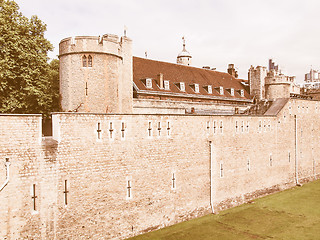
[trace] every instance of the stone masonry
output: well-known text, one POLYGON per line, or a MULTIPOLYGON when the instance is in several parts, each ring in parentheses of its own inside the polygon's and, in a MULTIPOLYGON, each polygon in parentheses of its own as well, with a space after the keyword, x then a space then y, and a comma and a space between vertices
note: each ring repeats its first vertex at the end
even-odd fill
POLYGON ((59 113, 53 114, 53 137, 41 137, 41 115, 0 115, 0 141, 1 145, 0 158, 0 187, 6 178, 5 159, 10 161, 10 171, 9 182, 0 192, 0 237, 8 239, 121 239, 211 213, 210 198, 215 214, 223 209, 238 205, 248 200, 318 178, 320 173, 319 154, 317 150, 318 134, 320 130, 319 117, 320 106, 318 101, 290 99, 276 115, 247 116, 243 115, 225 116, 201 115, 147 114, 115 114, 59 113))

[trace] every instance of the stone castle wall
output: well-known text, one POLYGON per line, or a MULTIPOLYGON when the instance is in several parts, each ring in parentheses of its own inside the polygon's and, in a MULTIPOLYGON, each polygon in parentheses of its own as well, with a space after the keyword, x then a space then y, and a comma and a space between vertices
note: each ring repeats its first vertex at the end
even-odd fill
MULTIPOLYGON (((140 114, 100 114, 58 113, 53 116, 53 138, 40 138, 41 129, 40 116, 0 116, 1 145, 0 160, 4 163, 6 157, 10 157, 10 182, 0 193, 0 213, 3 219, 0 223, 0 235, 9 239, 27 238, 31 236, 35 239, 95 239, 124 238, 200 216, 211 212, 210 197, 212 196, 214 212, 218 212, 223 209, 237 205, 251 199, 292 186, 297 182, 302 183, 316 178, 320 173, 319 154, 317 150, 318 134, 320 128, 318 116, 320 109, 319 102, 292 99, 284 107, 277 116, 216 116, 140 114), (36 183, 36 210, 33 210, 32 185, 36 183)), ((0 164, 0 181, 4 180, 4 164, 0 164)))

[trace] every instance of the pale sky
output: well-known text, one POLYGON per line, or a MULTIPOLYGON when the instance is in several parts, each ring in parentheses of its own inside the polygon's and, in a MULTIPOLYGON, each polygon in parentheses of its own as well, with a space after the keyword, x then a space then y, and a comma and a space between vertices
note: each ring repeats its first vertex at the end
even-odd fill
POLYGON ((320 70, 320 0, 200 0, 194 1, 184 0, 54 0, 16 0, 20 7, 20 11, 26 16, 36 15, 47 24, 46 38, 56 47, 49 57, 57 57, 60 40, 67 37, 88 35, 96 36, 108 33, 123 35, 124 26, 127 26, 127 36, 133 40, 133 56, 144 57, 144 52, 148 51, 148 58, 163 61, 175 63, 177 54, 182 50, 182 35, 186 40, 186 47, 193 57, 192 65, 198 67, 206 66, 215 67, 219 71, 226 72, 229 63, 234 63, 238 70, 240 78, 247 79, 247 71, 251 65, 258 65, 267 66, 269 58, 273 58, 285 74, 297 76, 298 82, 302 82, 305 74, 310 70, 311 64, 314 69, 320 70))

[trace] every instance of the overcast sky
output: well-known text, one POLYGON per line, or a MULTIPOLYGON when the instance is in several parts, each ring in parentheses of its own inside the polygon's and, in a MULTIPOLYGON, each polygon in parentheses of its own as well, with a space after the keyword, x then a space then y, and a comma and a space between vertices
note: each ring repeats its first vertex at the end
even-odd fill
POLYGON ((162 61, 175 62, 177 54, 182 50, 182 36, 186 37, 186 47, 193 57, 192 65, 197 67, 210 66, 225 72, 229 63, 234 63, 238 70, 240 77, 247 79, 247 72, 250 65, 260 65, 267 66, 269 58, 273 58, 285 74, 297 76, 298 83, 303 81, 305 73, 309 71, 311 66, 315 69, 320 69, 320 26, 320 0, 199 0, 195 1, 185 0, 62 0, 16 0, 20 7, 20 11, 26 16, 36 15, 47 24, 47 31, 46 36, 56 48, 50 57, 56 57, 60 40, 70 36, 76 36, 91 35, 96 36, 108 33, 123 35, 124 26, 127 26, 127 36, 133 40, 133 52, 134 56, 144 57, 144 52, 148 51, 148 58, 162 61))

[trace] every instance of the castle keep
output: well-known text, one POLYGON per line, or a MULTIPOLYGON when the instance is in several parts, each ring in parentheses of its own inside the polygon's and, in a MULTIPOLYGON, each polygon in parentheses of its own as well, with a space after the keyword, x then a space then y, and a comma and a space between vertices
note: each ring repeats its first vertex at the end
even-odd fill
POLYGON ((229 65, 228 74, 207 68, 191 67, 191 55, 184 46, 176 64, 135 57, 131 53, 131 40, 125 36, 121 38, 109 34, 98 37, 84 37, 66 38, 60 42, 60 87, 63 112, 52 114, 53 136, 42 136, 41 115, 20 115, 0 114, 0 237, 8 239, 121 239, 139 234, 234 206, 258 197, 318 178, 320 173, 318 142, 320 103, 299 94, 292 77, 285 76, 273 65, 269 69, 259 66, 249 68, 249 81, 238 79, 233 64, 229 65))

